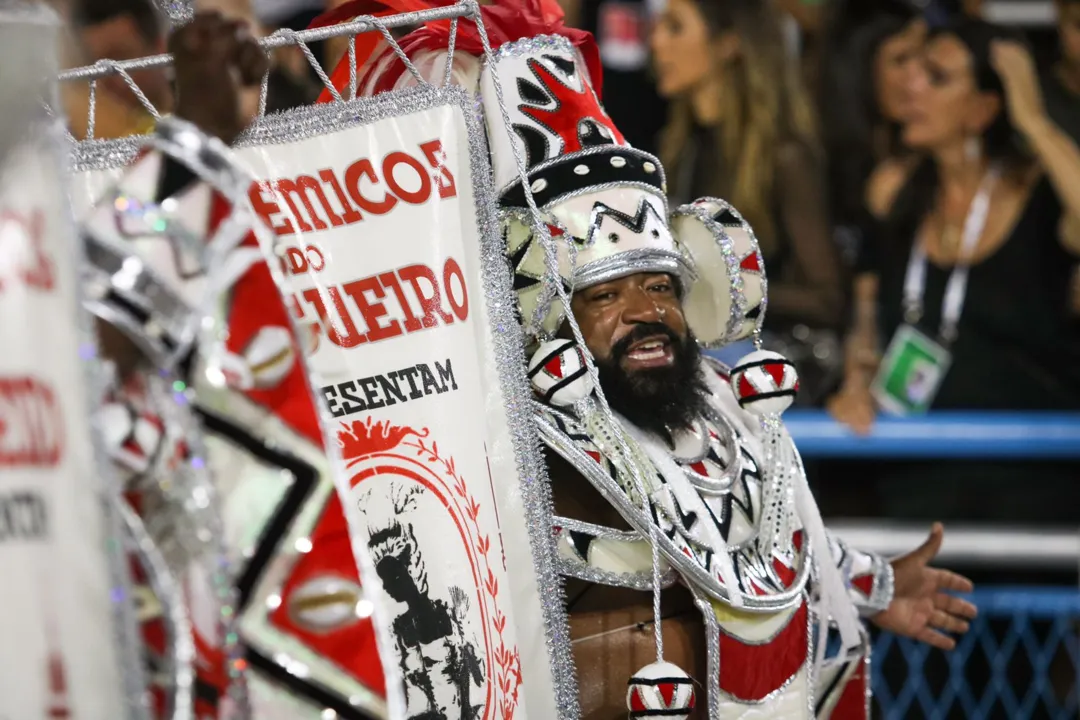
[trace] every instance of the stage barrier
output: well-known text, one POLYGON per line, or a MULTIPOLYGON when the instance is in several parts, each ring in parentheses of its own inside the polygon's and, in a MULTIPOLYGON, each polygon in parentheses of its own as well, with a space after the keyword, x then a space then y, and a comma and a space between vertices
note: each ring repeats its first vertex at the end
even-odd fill
POLYGON ((938 412, 915 418, 878 417, 869 436, 859 436, 835 421, 825 411, 792 409, 784 414, 784 419, 804 458, 973 458, 977 457, 1049 459, 1080 458, 1080 413, 938 412))
MULTIPOLYGON (((875 633, 873 665, 874 716, 886 720, 995 720, 1074 719, 1080 716, 1080 588, 1055 586, 981 587, 970 597, 980 608, 980 615, 953 652, 945 653, 916 642, 886 633, 875 633)), ((804 458, 878 458, 882 460, 922 458, 1080 459, 1080 413, 1004 413, 936 412, 916 418, 879 417, 869 436, 858 436, 821 411, 792 409, 784 417, 804 458)), ((950 523, 938 561, 943 565, 964 568, 1020 569, 1075 574, 1080 568, 1080 528, 960 525, 950 523)), ((928 529, 922 524, 852 519, 828 522, 831 529, 853 545, 893 556, 921 544, 928 529)))
POLYGON ((980 606, 980 615, 952 653, 944 653, 907 639, 880 632, 875 639, 872 672, 876 716, 885 720, 1004 719, 1011 720, 1076 718, 1080 712, 1077 693, 1080 677, 1078 654, 1080 610, 1080 589, 1055 587, 996 587, 977 590, 970 598, 980 606))

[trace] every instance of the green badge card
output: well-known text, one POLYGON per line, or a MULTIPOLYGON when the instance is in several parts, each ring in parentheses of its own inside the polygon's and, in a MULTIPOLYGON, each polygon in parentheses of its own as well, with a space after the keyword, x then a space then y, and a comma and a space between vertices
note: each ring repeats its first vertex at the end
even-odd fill
POLYGON ((876 377, 871 387, 872 394, 882 409, 892 414, 903 415, 919 414, 925 412, 931 405, 951 362, 951 356, 948 350, 910 325, 902 325, 897 331, 887 349, 876 377))

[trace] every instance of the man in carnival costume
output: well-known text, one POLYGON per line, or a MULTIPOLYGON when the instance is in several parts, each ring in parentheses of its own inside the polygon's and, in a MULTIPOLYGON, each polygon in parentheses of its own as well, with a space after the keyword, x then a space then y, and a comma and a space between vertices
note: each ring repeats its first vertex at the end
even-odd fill
MULTIPOLYGON (((939 550, 943 530, 936 525, 923 547, 893 561, 849 548, 824 530, 793 445, 778 417, 798 388, 793 366, 777 354, 757 351, 729 370, 703 359, 698 344, 718 346, 756 335, 765 317, 765 273, 752 231, 724 201, 705 198, 668 214, 663 169, 655 158, 629 147, 600 105, 601 80, 596 48, 590 34, 564 28, 555 3, 497 1, 481 10, 494 57, 484 62, 482 37, 472 22, 459 22, 452 80, 481 95, 509 255, 523 323, 536 351, 528 369, 537 394, 536 420, 548 452, 561 571, 568 577, 567 596, 583 717, 615 717, 628 706, 632 717, 804 717, 863 718, 869 714, 868 647, 859 615, 887 630, 951 649, 948 632, 965 632, 976 608, 947 592, 970 590, 969 580, 927 565, 939 550), (841 651, 825 660, 825 623, 838 630, 841 651), (707 693, 694 710, 693 692, 682 666, 707 693), (573 290, 572 315, 567 318, 558 296, 573 290), (580 337, 596 366, 594 375, 575 338, 580 337)), ((358 46, 359 94, 368 95, 413 84, 412 71, 376 36, 358 46)), ((439 84, 445 65, 451 24, 431 22, 399 41, 420 74, 439 84)), ((429 7, 418 0, 347 3, 318 24, 429 7)), ((332 77, 339 89, 347 86, 350 71, 347 56, 332 77)))

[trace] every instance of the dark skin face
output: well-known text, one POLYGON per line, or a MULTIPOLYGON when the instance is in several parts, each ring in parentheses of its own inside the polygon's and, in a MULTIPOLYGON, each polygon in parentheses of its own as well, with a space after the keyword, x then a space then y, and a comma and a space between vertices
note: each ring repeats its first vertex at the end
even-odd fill
MULTIPOLYGON (((674 282, 669 275, 661 273, 639 273, 588 288, 574 294, 571 306, 589 351, 600 361, 610 360, 612 347, 633 330, 636 325, 647 323, 660 323, 666 325, 680 338, 686 337, 688 329, 674 282)), ((623 371, 630 374, 640 370, 670 366, 675 364, 669 338, 662 336, 651 336, 634 343, 620 364, 623 371)))

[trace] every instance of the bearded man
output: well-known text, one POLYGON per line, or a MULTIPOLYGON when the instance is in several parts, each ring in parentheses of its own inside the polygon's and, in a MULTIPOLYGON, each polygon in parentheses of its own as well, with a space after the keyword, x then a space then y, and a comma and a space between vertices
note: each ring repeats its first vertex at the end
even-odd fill
POLYGON ((547 451, 554 504, 559 570, 567 579, 566 596, 583 718, 615 718, 629 708, 633 717, 687 710, 685 672, 706 691, 692 718, 865 718, 869 716, 868 640, 860 616, 887 630, 949 650, 977 609, 948 592, 972 589, 967 578, 928 566, 940 547, 943 530, 937 525, 921 548, 893 561, 849 548, 825 530, 794 446, 778 416, 798 388, 794 366, 775 353, 753 352, 731 370, 703 357, 698 346, 721 346, 760 335, 767 300, 764 265, 752 230, 727 202, 709 197, 668 212, 663 168, 656 159, 629 146, 599 103, 587 41, 549 36, 505 44, 482 70, 479 79, 514 284, 527 336, 538 344, 528 369, 536 394, 536 422, 547 451), (835 628, 839 650, 826 655, 829 627, 835 628), (497 73, 506 104, 504 116, 493 86, 497 73), (573 292, 566 318, 565 297, 557 282, 573 292), (579 343, 596 364, 594 376, 579 343))
MULTIPOLYGON (((575 291, 572 310, 598 371, 601 387, 611 407, 627 423, 662 441, 680 467, 718 476, 731 466, 730 448, 717 441, 716 423, 709 418, 722 412, 733 428, 742 458, 741 478, 726 494, 715 517, 732 552, 746 556, 748 570, 754 565, 754 526, 761 514, 761 456, 752 450, 756 423, 730 399, 714 395, 703 374, 721 369, 707 366, 683 310, 679 280, 666 273, 638 272, 575 291), (700 432, 684 430, 704 427, 713 440, 704 459, 679 454, 700 432)), ((549 465, 567 583, 566 594, 584 718, 615 718, 626 708, 626 679, 655 658, 652 602, 641 586, 651 572, 651 557, 644 547, 633 553, 633 529, 584 477, 561 442, 549 440, 549 465)), ((852 580, 851 598, 864 616, 883 629, 950 650, 955 642, 942 632, 965 632, 976 609, 966 601, 943 594, 947 590, 971 590, 969 580, 928 566, 942 544, 942 528, 938 524, 922 547, 888 564, 868 553, 859 553, 830 538, 831 553, 852 580)), ((786 637, 773 653, 756 641, 754 623, 721 625, 718 714, 706 714, 704 702, 693 717, 741 717, 763 702, 777 709, 776 717, 802 717, 788 713, 812 697, 820 718, 868 717, 865 652, 857 652, 845 662, 833 663, 796 703, 775 702, 798 688, 790 654, 796 645, 808 645, 804 624, 795 638, 786 637), (757 679, 749 683, 724 670, 723 662, 753 662, 757 679), (738 638, 739 629, 748 630, 749 637, 738 638)), ((710 676, 707 646, 711 635, 693 586, 668 571, 661 606, 664 657, 700 681, 710 676)), ((544 415, 568 428, 573 424, 564 412, 545 408, 544 415)), ((575 445, 595 454, 598 448, 579 439, 575 445)))

